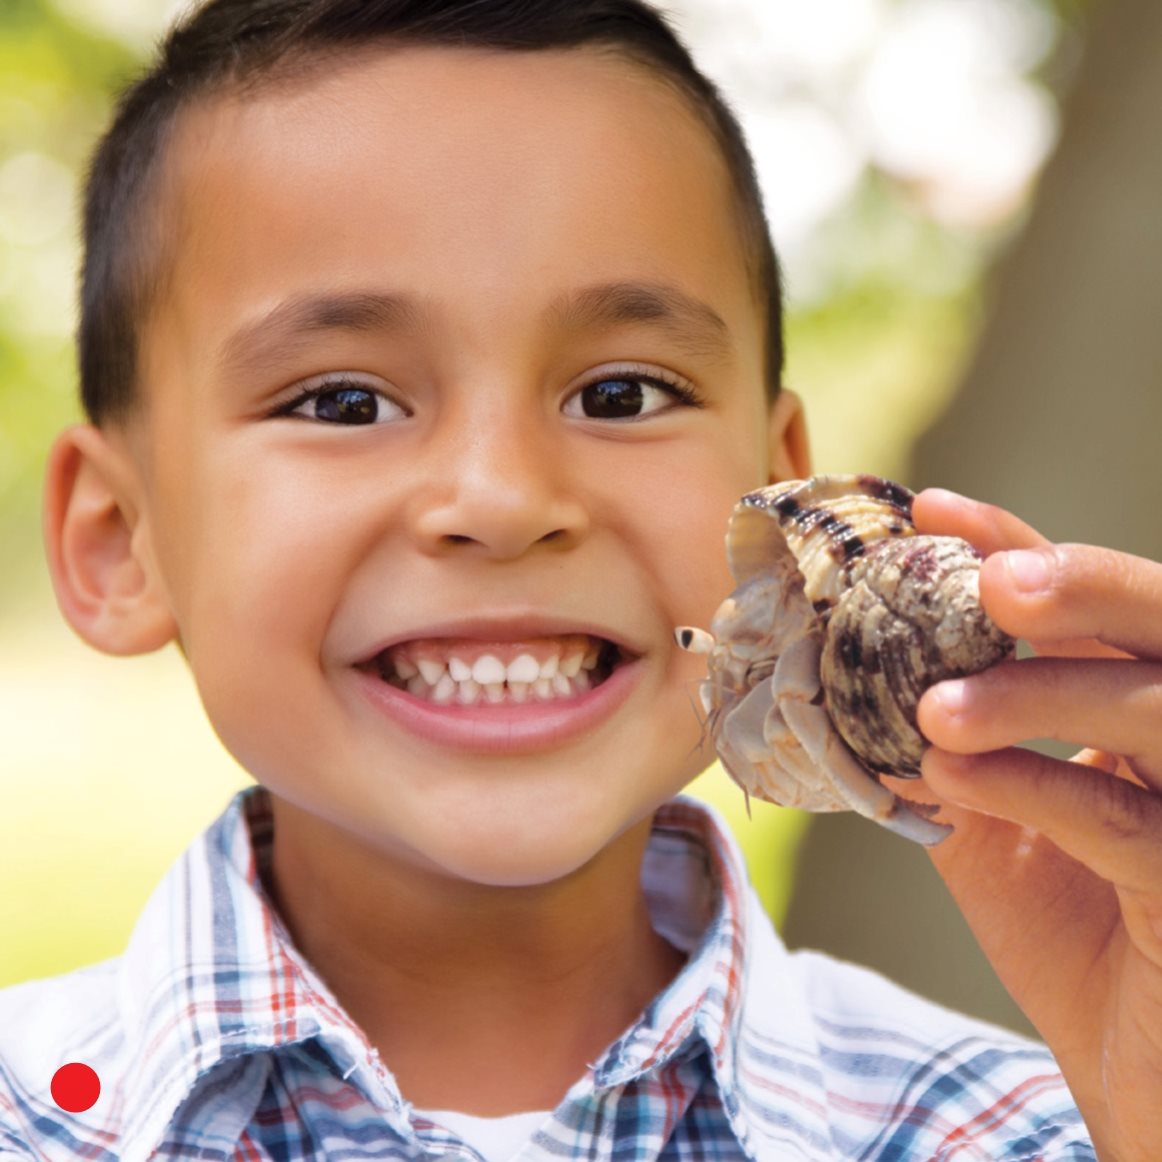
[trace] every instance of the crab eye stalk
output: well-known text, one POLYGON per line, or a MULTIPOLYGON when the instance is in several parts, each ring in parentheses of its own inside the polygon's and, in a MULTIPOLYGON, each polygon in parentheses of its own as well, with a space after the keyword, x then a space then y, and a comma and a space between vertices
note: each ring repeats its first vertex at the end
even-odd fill
POLYGON ((686 651, 698 654, 710 654, 715 647, 715 639, 713 635, 706 631, 696 627, 682 626, 674 629, 674 636, 678 645, 686 651))

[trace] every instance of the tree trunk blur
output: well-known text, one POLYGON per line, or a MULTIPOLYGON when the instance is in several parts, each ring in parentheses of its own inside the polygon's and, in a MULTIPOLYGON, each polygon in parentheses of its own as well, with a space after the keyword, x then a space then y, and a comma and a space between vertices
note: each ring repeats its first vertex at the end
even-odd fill
MULTIPOLYGON (((1108 0, 1093 5, 1080 74, 1064 105, 1062 134, 1056 153, 1045 168, 1028 223, 992 271, 987 318, 958 393, 942 418, 917 442, 909 484, 917 489, 936 484, 1009 507, 1054 540, 1093 542, 1162 560, 1162 164, 1162 5, 1156 0, 1108 0)), ((947 1004, 1028 1031, 1028 1026, 993 976, 922 851, 850 815, 817 819, 805 841, 785 933, 791 946, 813 946, 878 968, 902 983, 947 1004)))

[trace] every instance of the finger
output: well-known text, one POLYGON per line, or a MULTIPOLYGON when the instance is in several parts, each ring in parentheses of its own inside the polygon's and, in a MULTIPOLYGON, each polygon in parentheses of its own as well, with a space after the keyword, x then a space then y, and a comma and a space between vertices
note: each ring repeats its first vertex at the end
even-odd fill
POLYGON ((1162 797, 1081 763, 1053 759, 1028 750, 1012 749, 971 756, 957 755, 932 747, 921 762, 924 779, 941 797, 968 809, 991 815, 1036 832, 1124 892, 1162 896, 1162 797))
POLYGON ((1089 748, 1082 748, 1069 760, 1124 779, 1147 789, 1151 789, 1146 781, 1121 757, 1106 751, 1089 748))
POLYGON ((958 536, 967 541, 985 556, 1005 549, 1036 548, 1051 545, 1050 541, 1025 522, 1003 508, 972 499, 946 489, 930 488, 918 493, 913 503, 913 519, 919 531, 924 534, 958 536))
POLYGON ((1008 633, 1034 641, 1066 639, 1094 639, 1115 650, 1144 659, 1162 661, 1162 564, 1126 553, 1090 545, 1061 544, 1030 550, 997 553, 983 562, 980 575, 981 600, 989 614, 1008 633))
POLYGON ((1118 756, 1109 752, 1091 748, 1084 748, 1071 758, 1073 762, 1103 771, 1108 774, 1112 775, 1118 772, 1120 764, 1118 756))
POLYGON ((1030 658, 999 664, 971 678, 940 682, 923 694, 916 717, 922 733, 939 748, 962 754, 989 752, 1037 738, 1048 738, 1100 749, 1126 758, 1135 772, 1156 789, 1162 789, 1162 664, 1109 659, 1078 660, 1051 658, 1030 658))

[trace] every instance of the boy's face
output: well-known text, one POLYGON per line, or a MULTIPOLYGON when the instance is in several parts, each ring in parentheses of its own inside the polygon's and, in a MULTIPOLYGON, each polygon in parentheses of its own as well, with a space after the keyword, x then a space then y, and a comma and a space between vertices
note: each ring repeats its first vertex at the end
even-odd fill
POLYGON ((769 417, 763 390, 763 316, 748 286, 725 167, 710 137, 674 94, 641 69, 585 51, 523 54, 401 49, 364 54, 283 89, 197 109, 181 125, 171 173, 178 214, 172 275, 145 330, 141 363, 148 408, 127 442, 140 482, 137 548, 159 580, 211 720, 230 751, 276 795, 277 827, 320 850, 354 844, 412 865, 492 884, 544 882, 580 866, 696 775, 713 757, 700 743, 696 690, 703 663, 674 646, 673 626, 706 623, 731 584, 722 553, 725 521, 738 495, 770 479, 769 417), (471 666, 482 654, 567 658, 579 633, 617 642, 620 661, 607 681, 585 693, 512 703, 440 706, 387 684, 373 658, 389 646, 388 665, 457 656, 471 666), (687 385, 704 404, 694 408, 648 382, 637 396, 628 374, 687 385), (332 392, 286 415, 305 385, 332 392), (655 293, 600 293, 609 284, 645 284, 655 293))

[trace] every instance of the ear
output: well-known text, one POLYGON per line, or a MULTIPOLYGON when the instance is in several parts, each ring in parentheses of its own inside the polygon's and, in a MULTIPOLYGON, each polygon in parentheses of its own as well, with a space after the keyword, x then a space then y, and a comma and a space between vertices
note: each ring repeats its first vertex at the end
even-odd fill
POLYGON ((68 622, 87 643, 104 652, 117 655, 143 654, 160 648, 177 636, 177 627, 149 548, 149 531, 136 500, 140 492, 139 474, 124 440, 89 425, 76 425, 62 432, 53 445, 47 465, 43 514, 44 536, 50 574, 59 607, 68 622))
POLYGON ((801 400, 796 393, 786 388, 782 388, 769 410, 769 429, 770 483, 793 479, 803 479, 809 477, 812 471, 810 450, 804 410, 801 400))

